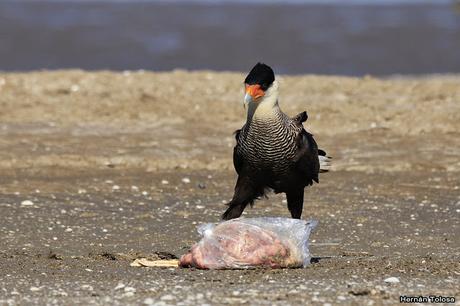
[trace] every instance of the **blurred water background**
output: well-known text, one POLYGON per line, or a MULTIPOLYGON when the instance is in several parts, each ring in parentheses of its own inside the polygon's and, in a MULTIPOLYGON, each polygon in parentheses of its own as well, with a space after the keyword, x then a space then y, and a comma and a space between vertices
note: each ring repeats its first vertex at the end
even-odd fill
POLYGON ((118 0, 90 1, 24 1, 0 0, 0 71, 20 71, 69 68, 125 70, 144 69, 159 71, 177 69, 201 69, 247 71, 256 61, 264 61, 274 66, 277 72, 291 74, 309 73, 351 75, 376 75, 450 73, 460 73, 460 12, 453 1, 399 1, 395 0, 313 1, 205 1, 122 1, 118 0))

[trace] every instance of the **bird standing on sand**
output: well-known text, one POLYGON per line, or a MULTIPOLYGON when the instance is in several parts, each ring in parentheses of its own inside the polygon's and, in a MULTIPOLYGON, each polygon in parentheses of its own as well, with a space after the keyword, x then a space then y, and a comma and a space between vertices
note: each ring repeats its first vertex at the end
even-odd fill
POLYGON ((329 159, 324 151, 319 150, 313 136, 304 129, 302 123, 306 121, 308 117, 305 111, 292 119, 282 112, 278 104, 278 85, 273 70, 267 65, 258 62, 244 80, 246 93, 244 100, 247 111, 247 120, 243 128, 234 132, 237 143, 234 149, 233 160, 235 169, 238 174, 234 195, 222 217, 227 220, 240 217, 247 205, 253 205, 254 201, 264 195, 268 189, 272 189, 275 193, 286 193, 287 203, 292 218, 301 219, 305 187, 313 184, 313 180, 318 183, 318 172, 328 171, 329 159))

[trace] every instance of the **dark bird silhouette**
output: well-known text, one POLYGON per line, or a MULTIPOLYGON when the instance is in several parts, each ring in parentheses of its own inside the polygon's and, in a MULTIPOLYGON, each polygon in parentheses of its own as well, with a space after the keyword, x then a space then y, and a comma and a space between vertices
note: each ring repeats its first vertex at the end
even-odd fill
POLYGON ((318 173, 328 170, 330 159, 323 150, 318 149, 317 145, 312 135, 304 129, 303 124, 309 117, 305 111, 292 118, 283 113, 278 104, 278 85, 273 70, 267 65, 259 63, 252 68, 245 80, 245 105, 247 109, 247 120, 244 126, 235 132, 236 144, 233 155, 234 168, 238 174, 234 195, 222 217, 225 220, 240 217, 248 203, 252 206, 255 200, 265 195, 268 190, 272 190, 276 193, 286 193, 288 208, 293 218, 300 219, 303 210, 304 188, 319 181, 318 173))

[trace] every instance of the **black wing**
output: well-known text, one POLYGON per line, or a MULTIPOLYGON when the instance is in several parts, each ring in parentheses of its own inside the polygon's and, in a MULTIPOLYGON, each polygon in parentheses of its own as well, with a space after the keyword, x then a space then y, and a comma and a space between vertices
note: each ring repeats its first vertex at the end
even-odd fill
MULTIPOLYGON (((297 137, 296 141, 298 148, 295 158, 295 167, 298 172, 305 178, 307 185, 311 185, 314 181, 318 183, 319 182, 318 175, 320 167, 318 156, 318 148, 312 134, 309 133, 302 127, 297 137)), ((299 118, 298 123, 301 124, 307 119, 306 113, 304 112, 298 115, 292 119, 299 118), (302 118, 301 114, 305 114, 302 118), (300 120, 305 119, 302 121, 300 120)))
POLYGON ((238 141, 241 131, 241 129, 239 129, 234 132, 234 133, 236 141, 236 144, 234 148, 233 155, 233 161, 234 167, 237 173, 240 175, 243 167, 244 161, 243 157, 239 154, 237 149, 239 144, 237 143, 240 141, 238 141))

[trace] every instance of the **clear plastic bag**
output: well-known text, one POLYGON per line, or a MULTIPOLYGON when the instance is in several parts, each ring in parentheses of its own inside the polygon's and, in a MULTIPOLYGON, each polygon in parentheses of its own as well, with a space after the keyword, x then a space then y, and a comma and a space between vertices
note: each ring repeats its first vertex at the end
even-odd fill
POLYGON ((295 219, 281 218, 239 218, 217 224, 210 223, 199 226, 198 231, 203 237, 200 241, 193 246, 189 252, 180 258, 180 267, 194 267, 204 269, 238 269, 262 267, 277 268, 283 268, 306 267, 310 262, 310 256, 308 240, 311 232, 317 225, 317 221, 313 220, 308 221, 295 219))

